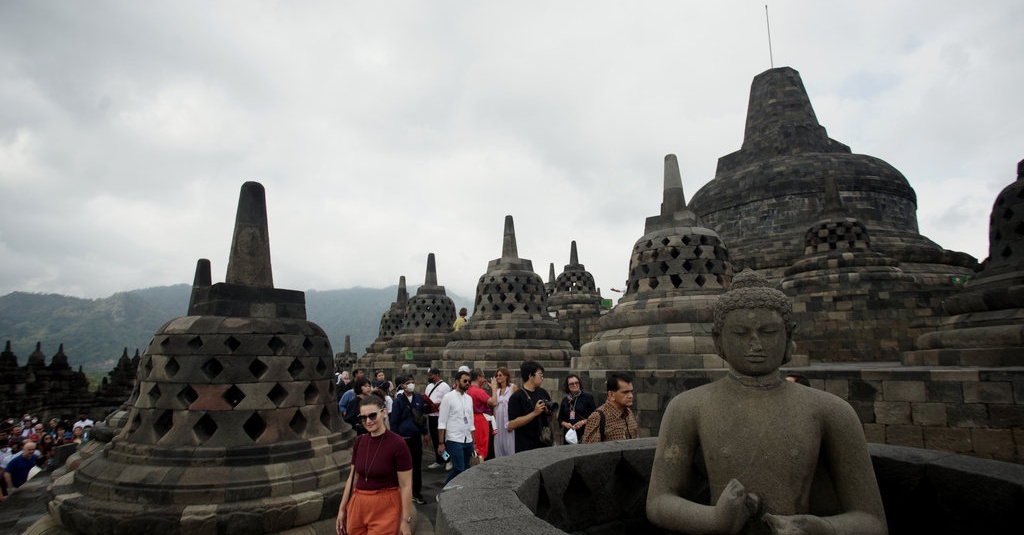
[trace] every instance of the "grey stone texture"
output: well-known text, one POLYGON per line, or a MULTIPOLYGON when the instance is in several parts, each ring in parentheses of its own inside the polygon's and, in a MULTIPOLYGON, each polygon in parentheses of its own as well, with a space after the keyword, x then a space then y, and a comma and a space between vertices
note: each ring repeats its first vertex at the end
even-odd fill
POLYGON ((478 281, 473 312, 463 328, 453 333, 439 360, 433 364, 442 370, 444 377, 451 377, 450 372, 462 364, 489 369, 503 365, 515 371, 523 360, 539 361, 545 368, 564 368, 578 353, 569 342, 569 331, 552 318, 548 313, 547 296, 542 279, 534 271, 530 260, 519 258, 513 220, 510 215, 505 218, 501 257, 490 261, 486 271, 478 281))
POLYGON ((846 204, 847 215, 862 221, 872 232, 874 251, 899 261, 906 272, 920 277, 921 282, 939 286, 936 290, 952 291, 949 275, 969 275, 976 261, 967 254, 944 250, 918 232, 915 193, 901 173, 884 161, 867 155, 852 154, 849 147, 829 138, 824 128, 818 122, 799 74, 791 68, 783 67, 761 72, 752 82, 743 144, 740 150, 720 158, 715 178, 694 194, 690 207, 729 244, 733 264, 736 269, 768 270, 772 279, 802 257, 805 230, 808 224, 817 219, 823 208, 825 178, 833 178, 846 204))
POLYGON ((920 336, 917 340, 917 351, 907 353, 903 360, 908 364, 974 366, 1005 366, 1018 367, 1024 365, 1024 244, 1024 159, 1017 165, 1017 178, 996 197, 990 217, 989 256, 983 264, 981 271, 966 284, 963 292, 944 301, 943 306, 949 314, 938 329, 920 336))
MULTIPOLYGON (((532 533, 561 534, 664 533, 648 521, 643 509, 655 448, 655 439, 648 438, 534 451, 489 461, 466 471, 448 484, 439 496, 435 534, 456 535, 504 534, 522 530, 532 533)), ((1024 466, 922 449, 872 444, 869 449, 885 509, 890 535, 925 533, 944 534, 1002 533, 1017 523, 1017 513, 1024 505, 1024 466)))
POLYGON ((305 320, 303 293, 266 287, 263 276, 238 279, 239 273, 269 274, 269 243, 254 243, 267 238, 266 228, 249 228, 266 222, 262 185, 247 182, 242 188, 231 261, 237 282, 209 285, 205 274, 197 274, 189 316, 169 320, 154 336, 141 359, 132 406, 118 434, 108 443, 92 441, 98 451, 84 449, 80 466, 54 482, 49 516, 43 526, 60 524, 52 532, 95 534, 139 532, 180 533, 278 533, 300 528, 310 533, 332 533, 350 456, 352 432, 340 422, 334 397, 332 348, 322 328, 305 320))
POLYGON ((921 316, 920 311, 938 309, 942 300, 900 268, 896 260, 872 251, 868 229, 859 219, 842 215, 845 210, 833 177, 827 177, 822 219, 811 225, 804 237, 804 256, 785 271, 780 287, 794 300, 794 318, 799 333, 798 350, 816 361, 892 361, 898 359, 902 351, 912 349, 916 337, 938 325, 938 316, 921 316))

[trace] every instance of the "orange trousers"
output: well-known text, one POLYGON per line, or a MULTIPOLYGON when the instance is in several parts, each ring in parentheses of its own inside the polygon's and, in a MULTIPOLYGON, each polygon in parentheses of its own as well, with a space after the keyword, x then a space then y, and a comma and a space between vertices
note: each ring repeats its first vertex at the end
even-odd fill
POLYGON ((353 489, 347 505, 346 520, 346 528, 348 535, 394 535, 399 532, 402 510, 400 489, 397 487, 378 490, 365 490, 353 489))

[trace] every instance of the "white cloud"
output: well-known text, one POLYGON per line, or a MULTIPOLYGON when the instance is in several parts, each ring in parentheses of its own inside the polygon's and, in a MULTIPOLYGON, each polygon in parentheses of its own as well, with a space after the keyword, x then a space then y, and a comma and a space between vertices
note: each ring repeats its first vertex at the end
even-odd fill
MULTIPOLYGON (((96 298, 123 289, 190 281, 196 258, 211 258, 215 280, 223 276, 238 190, 245 180, 261 181, 267 189, 276 285, 296 289, 392 285, 402 275, 419 284, 429 251, 437 254, 439 283, 469 298, 488 261, 499 256, 504 214, 515 216, 520 252, 545 279, 549 261, 562 270, 572 238, 579 242, 580 258, 606 291, 625 280, 630 249, 661 202, 662 156, 677 153, 688 198, 713 177, 718 158, 740 148, 750 80, 769 66, 763 2, 706 3, 529 2, 490 4, 446 2, 255 4, 246 2, 104 3, 7 3, 0 5, 0 97, 10 104, 0 111, 0 252, 4 253, 0 290, 52 291, 96 298)), ((881 157, 904 173, 918 194, 921 232, 945 247, 984 257, 987 245, 987 213, 995 194, 1013 179, 1023 135, 1011 119, 1020 115, 1024 8, 1003 2, 968 5, 958 2, 869 1, 843 4, 794 0, 770 4, 774 60, 800 70, 821 124, 855 152, 881 157)))

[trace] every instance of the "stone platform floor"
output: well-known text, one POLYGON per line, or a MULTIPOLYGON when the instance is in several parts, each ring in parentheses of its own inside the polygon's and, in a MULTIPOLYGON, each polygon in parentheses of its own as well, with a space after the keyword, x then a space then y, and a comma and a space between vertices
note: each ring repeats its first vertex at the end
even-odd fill
MULTIPOLYGON (((47 512, 46 491, 52 481, 51 474, 47 472, 40 472, 9 496, 4 502, 0 502, 0 535, 20 535, 47 512)), ((433 535, 437 508, 436 496, 441 490, 448 473, 442 469, 429 470, 425 468, 434 461, 432 452, 425 451, 422 461, 423 472, 422 494, 427 504, 416 506, 419 515, 414 535, 433 535)))

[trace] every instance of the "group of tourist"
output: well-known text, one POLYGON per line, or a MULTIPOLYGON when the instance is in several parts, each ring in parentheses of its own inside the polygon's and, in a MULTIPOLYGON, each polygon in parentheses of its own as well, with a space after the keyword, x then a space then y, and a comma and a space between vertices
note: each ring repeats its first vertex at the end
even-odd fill
POLYGON ((79 444, 89 440, 89 434, 94 424, 85 413, 81 413, 76 421, 71 423, 59 418, 51 418, 45 426, 37 417, 25 413, 20 419, 10 418, 0 422, 0 501, 6 498, 8 494, 25 483, 32 473, 33 468, 48 469, 53 467, 57 447, 67 444, 79 444))
POLYGON ((608 400, 598 408, 593 395, 583 391, 579 374, 569 374, 564 383, 564 399, 558 404, 542 386, 545 368, 536 361, 524 361, 520 367, 521 386, 516 385, 510 369, 499 366, 490 378, 482 370, 461 366, 449 384, 437 367, 427 370, 427 385, 419 393, 413 375, 403 374, 389 382, 382 370, 376 370, 372 382, 361 368, 339 373, 339 412, 358 434, 353 447, 353 468, 338 515, 338 533, 406 532, 413 504, 424 504, 421 461, 424 447, 430 447, 435 459, 426 468, 430 470, 444 468, 448 473, 446 483, 471 466, 489 459, 554 445, 637 438, 638 424, 631 408, 633 401, 632 377, 622 372, 608 375, 608 400), (553 429, 556 423, 563 429, 556 439, 553 429))

